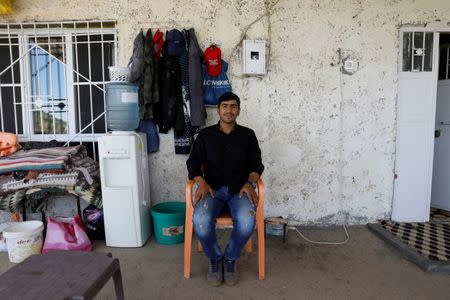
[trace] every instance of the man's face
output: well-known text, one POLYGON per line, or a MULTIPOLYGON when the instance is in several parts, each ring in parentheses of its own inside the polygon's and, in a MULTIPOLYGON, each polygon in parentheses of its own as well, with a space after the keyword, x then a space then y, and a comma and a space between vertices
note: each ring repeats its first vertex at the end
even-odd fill
POLYGON ((228 100, 220 103, 220 106, 218 107, 218 111, 220 119, 223 123, 230 124, 234 123, 236 119, 239 115, 240 113, 240 109, 236 100, 228 100))

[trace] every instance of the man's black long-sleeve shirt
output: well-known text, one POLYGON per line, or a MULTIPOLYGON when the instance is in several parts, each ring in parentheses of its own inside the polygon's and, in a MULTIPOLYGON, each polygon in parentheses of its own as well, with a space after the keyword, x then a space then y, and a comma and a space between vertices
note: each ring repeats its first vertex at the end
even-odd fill
POLYGON ((189 157, 186 163, 189 174, 189 180, 197 176, 203 176, 207 183, 215 190, 222 186, 227 186, 231 193, 237 193, 248 179, 250 173, 255 172, 261 175, 264 169, 261 159, 261 151, 259 147, 257 139, 253 130, 236 124, 235 128, 231 133, 227 134, 221 131, 219 123, 215 125, 207 127, 201 130, 195 141, 189 157), (202 166, 204 166, 204 175, 201 171, 202 166))

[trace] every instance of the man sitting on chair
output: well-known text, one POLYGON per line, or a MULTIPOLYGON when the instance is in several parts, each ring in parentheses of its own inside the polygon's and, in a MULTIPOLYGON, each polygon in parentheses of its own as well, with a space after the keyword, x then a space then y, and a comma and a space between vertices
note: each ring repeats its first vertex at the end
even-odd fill
POLYGON ((193 223, 195 232, 201 244, 205 254, 210 260, 207 276, 208 282, 215 286, 220 285, 223 280, 230 285, 236 284, 239 278, 236 268, 236 260, 240 257, 242 250, 255 228, 255 218, 257 202, 257 195, 255 191, 255 184, 264 170, 261 158, 261 152, 254 131, 248 128, 237 124, 236 120, 240 112, 240 100, 238 96, 230 92, 222 95, 218 101, 218 112, 220 119, 218 124, 204 128, 200 132, 195 141, 187 163, 189 178, 194 180, 198 185, 195 195, 193 223), (223 254, 217 240, 215 225, 217 216, 221 213, 222 208, 228 208, 233 221, 233 229, 224 253, 223 254))

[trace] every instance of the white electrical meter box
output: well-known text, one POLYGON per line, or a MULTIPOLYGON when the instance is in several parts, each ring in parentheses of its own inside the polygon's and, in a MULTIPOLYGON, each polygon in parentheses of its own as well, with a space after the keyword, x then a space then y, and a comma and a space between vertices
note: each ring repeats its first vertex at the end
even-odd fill
POLYGON ((243 74, 263 75, 267 74, 266 73, 266 40, 243 40, 243 74))

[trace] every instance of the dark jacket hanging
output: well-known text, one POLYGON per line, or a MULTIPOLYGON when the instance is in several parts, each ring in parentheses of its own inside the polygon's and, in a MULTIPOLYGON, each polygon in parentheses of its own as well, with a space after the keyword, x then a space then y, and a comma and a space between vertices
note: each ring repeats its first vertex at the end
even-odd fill
POLYGON ((201 126, 205 125, 206 114, 205 105, 203 99, 203 89, 202 66, 202 60, 203 52, 200 47, 199 47, 194 28, 190 28, 188 31, 189 38, 188 57, 189 87, 191 101, 190 102, 190 121, 193 126, 201 126))
POLYGON ((155 56, 154 48, 152 40, 153 36, 151 29, 148 29, 145 37, 144 44, 144 69, 142 75, 140 89, 141 87, 140 108, 140 119, 153 119, 153 105, 159 102, 159 86, 158 63, 155 56))
POLYGON ((140 30, 138 34, 135 38, 133 44, 133 51, 132 55, 128 64, 130 71, 129 81, 134 82, 139 84, 144 68, 144 44, 145 38, 142 30, 140 30))
POLYGON ((167 42, 164 42, 163 54, 159 62, 160 76, 160 102, 155 110, 155 120, 158 125, 160 133, 166 133, 174 126, 176 131, 183 131, 184 127, 184 117, 182 103, 181 87, 179 62, 177 57, 172 55, 167 55, 167 42))
POLYGON ((179 53, 179 61, 180 65, 183 106, 184 117, 185 123, 183 132, 174 132, 175 144, 175 154, 189 154, 193 141, 193 137, 198 131, 198 127, 192 127, 190 120, 190 105, 191 97, 190 99, 189 78, 189 62, 187 49, 189 48, 190 40, 189 32, 184 29, 182 35, 184 39, 183 43, 184 47, 179 53))

